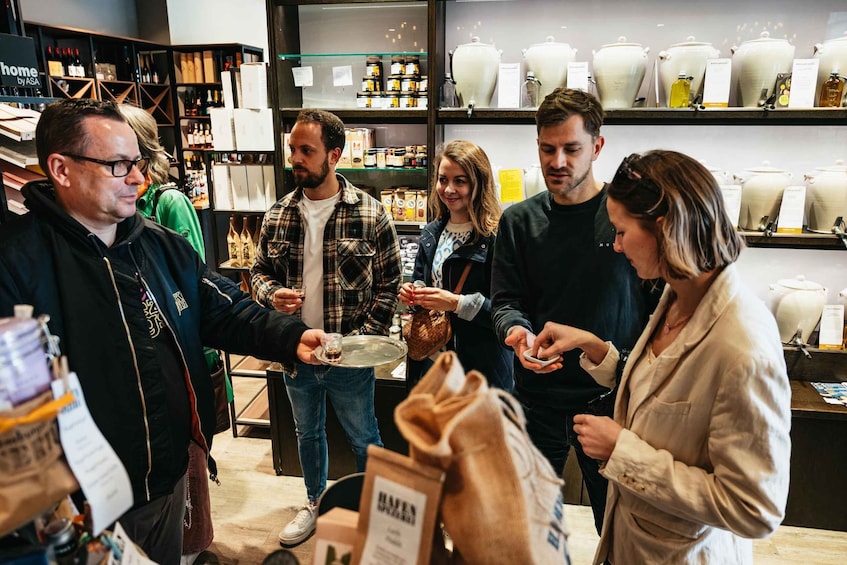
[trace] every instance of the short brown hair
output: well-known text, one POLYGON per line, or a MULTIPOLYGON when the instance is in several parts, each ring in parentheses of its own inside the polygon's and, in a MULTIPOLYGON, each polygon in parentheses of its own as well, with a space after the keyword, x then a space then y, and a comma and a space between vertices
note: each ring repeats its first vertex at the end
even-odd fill
POLYGON ((335 148, 344 149, 345 143, 346 142, 344 125, 340 118, 328 111, 317 109, 303 109, 299 113, 295 123, 318 123, 321 127, 321 136, 326 151, 330 151, 335 148))
POLYGON ((608 197, 620 203, 628 213, 638 219, 645 228, 653 230, 658 240, 660 269, 664 278, 689 279, 710 271, 721 268, 735 261, 744 247, 743 241, 732 224, 726 211, 722 194, 717 181, 709 170, 696 160, 682 153, 666 150, 654 150, 641 155, 634 154, 624 159, 608 189, 608 197), (656 220, 663 218, 660 228, 656 220))
POLYGON ((64 152, 80 154, 85 154, 89 141, 86 134, 86 129, 83 125, 85 119, 89 117, 100 117, 126 123, 125 119, 119 111, 116 104, 110 101, 101 101, 90 99, 66 99, 49 104, 41 114, 36 129, 36 149, 40 167, 48 175, 47 157, 51 154, 64 152))
POLYGON ((464 140, 454 140, 445 144, 438 153, 433 162, 435 175, 429 203, 429 207, 434 219, 449 217, 449 211, 444 203, 439 198, 436 190, 439 166, 443 159, 447 158, 459 165, 468 176, 471 190, 470 194, 469 217, 473 226, 475 236, 489 236, 495 232, 501 215, 501 210, 489 158, 481 148, 472 142, 464 140))
POLYGON ((600 102, 592 94, 576 89, 569 89, 560 87, 547 95, 539 106, 535 116, 537 133, 540 133, 542 127, 546 126, 557 125, 565 121, 572 115, 582 115, 585 131, 595 138, 599 137, 604 118, 604 111, 600 102))

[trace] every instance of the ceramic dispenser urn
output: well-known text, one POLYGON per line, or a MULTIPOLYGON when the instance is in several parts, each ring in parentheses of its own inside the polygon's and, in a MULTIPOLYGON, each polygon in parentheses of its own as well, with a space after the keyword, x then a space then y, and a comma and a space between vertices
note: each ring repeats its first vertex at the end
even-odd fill
POLYGON ((835 165, 817 168, 818 173, 806 174, 806 216, 807 226, 810 231, 825 233, 832 233, 832 229, 838 217, 842 217, 847 223, 847 167, 842 160, 838 160, 835 165))
POLYGON ((539 99, 542 99, 558 87, 565 87, 569 63, 575 60, 577 50, 566 43, 555 42, 554 36, 548 36, 544 43, 535 44, 522 51, 528 70, 533 72, 536 78, 540 79, 541 85, 539 99))
POLYGON ((536 164, 531 166, 523 171, 525 198, 529 198, 539 193, 547 191, 546 182, 544 179, 540 164, 536 164))
POLYGON ((707 59, 720 58, 720 51, 713 47, 710 43, 696 42, 694 36, 689 36, 685 42, 676 44, 659 53, 659 76, 664 92, 665 105, 670 106, 669 102, 671 87, 682 71, 691 78, 691 90, 692 98, 699 93, 705 74, 707 59))
POLYGON ((768 216, 768 221, 775 221, 778 216, 784 190, 791 183, 791 173, 772 167, 766 160, 761 166, 747 169, 741 174, 735 175, 736 180, 742 185, 741 207, 739 226, 743 229, 757 231, 761 230, 763 217, 768 216))
POLYGON ((807 280, 804 276, 800 275, 793 279, 783 279, 769 286, 768 304, 776 319, 781 341, 785 343, 791 343, 798 331, 803 344, 808 344, 812 333, 819 323, 827 297, 827 290, 820 284, 807 280))
POLYGON ((766 100, 773 92, 778 73, 790 73, 792 66, 795 49, 787 40, 770 38, 767 31, 761 33, 758 39, 743 42, 740 47, 732 49, 732 69, 737 70, 740 104, 745 107, 757 107, 760 100, 766 100))
POLYGON ((632 108, 646 72, 649 48, 642 48, 641 44, 635 43, 627 43, 625 37, 619 37, 619 43, 603 45, 599 51, 593 52, 593 69, 600 100, 605 109, 624 108, 632 108))
POLYGON ((456 91, 461 107, 486 108, 490 105, 498 77, 501 52, 492 45, 481 43, 478 37, 473 37, 471 43, 459 45, 453 52, 451 66, 456 91))
MULTIPOLYGON (((833 71, 838 71, 842 77, 847 75, 847 31, 842 37, 825 41, 823 44, 816 44, 814 56, 819 59, 817 86, 815 100, 819 99, 821 87, 833 71)), ((847 88, 842 101, 842 107, 847 99, 847 88)))

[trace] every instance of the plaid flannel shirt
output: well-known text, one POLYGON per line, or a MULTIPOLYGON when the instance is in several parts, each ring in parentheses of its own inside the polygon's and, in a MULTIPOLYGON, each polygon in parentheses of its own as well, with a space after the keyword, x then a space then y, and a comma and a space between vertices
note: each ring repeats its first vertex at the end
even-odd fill
MULTIPOLYGON (((401 273, 399 246, 393 222, 380 202, 349 183, 342 175, 336 174, 341 186, 341 197, 325 227, 323 247, 324 331, 346 334, 356 331, 363 334, 386 334, 397 305, 401 273)), ((250 271, 252 287, 260 304, 273 309, 272 294, 280 288, 303 287, 304 226, 298 204, 302 197, 302 188, 297 188, 272 206, 264 216, 255 261, 250 271)), ((284 367, 289 372, 294 367, 284 367)))

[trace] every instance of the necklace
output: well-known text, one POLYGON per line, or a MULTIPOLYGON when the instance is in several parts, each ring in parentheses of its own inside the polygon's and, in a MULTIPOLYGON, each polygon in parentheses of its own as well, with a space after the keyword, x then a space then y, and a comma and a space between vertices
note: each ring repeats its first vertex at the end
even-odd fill
POLYGON ((668 322, 668 317, 666 314, 663 330, 664 334, 668 334, 673 330, 681 326, 691 318, 691 314, 683 317, 678 320, 672 324, 668 322))

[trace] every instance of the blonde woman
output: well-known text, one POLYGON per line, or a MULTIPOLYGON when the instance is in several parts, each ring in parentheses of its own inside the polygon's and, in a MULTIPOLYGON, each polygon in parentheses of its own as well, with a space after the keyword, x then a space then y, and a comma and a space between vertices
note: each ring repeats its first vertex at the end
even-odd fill
POLYGON ((752 539, 771 535, 783 518, 788 489, 790 448, 790 388, 776 322, 762 302, 745 287, 733 264, 744 246, 727 216, 719 187, 711 173, 695 160, 678 152, 658 150, 625 158, 608 189, 607 210, 616 230, 615 251, 625 254, 642 279, 663 278, 668 282, 660 303, 629 356, 617 384, 617 367, 623 358, 616 347, 589 332, 549 322, 536 339, 532 352, 551 357, 574 349, 582 349, 581 365, 602 385, 619 389, 613 418, 582 414, 574 417, 574 429, 586 454, 602 462, 601 473, 609 482, 605 516, 595 563, 671 563, 752 564, 752 539))
MULTIPOLYGON (((405 305, 449 312, 453 335, 445 348, 455 351, 465 370, 475 369, 485 375, 491 385, 510 391, 513 387, 513 351, 503 346, 494 333, 491 321, 490 282, 493 247, 501 211, 489 159, 480 147, 469 141, 455 140, 445 144, 434 160, 436 178, 429 197, 429 207, 433 220, 423 228, 413 274, 413 281, 424 281, 423 289, 407 282, 401 286, 399 298, 405 305), (453 293, 468 264, 470 268, 460 294, 453 293)), ((431 365, 431 360, 416 361, 409 358, 407 362, 407 389, 411 389, 431 365)))

